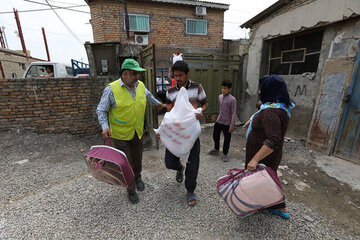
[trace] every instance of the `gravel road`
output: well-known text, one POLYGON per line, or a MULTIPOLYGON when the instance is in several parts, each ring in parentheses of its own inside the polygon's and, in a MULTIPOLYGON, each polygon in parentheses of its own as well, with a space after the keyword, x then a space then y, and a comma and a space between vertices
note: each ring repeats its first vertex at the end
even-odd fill
MULTIPOLYGON (((0 159, 2 166, 0 170, 0 239, 354 239, 360 237, 360 234, 339 225, 320 212, 301 202, 291 200, 287 203, 293 217, 288 221, 264 211, 254 214, 246 218, 240 218, 231 212, 216 191, 216 180, 225 174, 230 168, 242 166, 244 157, 243 134, 234 134, 230 151, 231 159, 228 163, 222 163, 219 157, 210 156, 205 153, 212 147, 211 130, 203 130, 201 138, 201 157, 197 191, 198 204, 193 208, 186 206, 186 191, 184 185, 175 181, 175 172, 166 169, 163 161, 164 149, 162 145, 159 150, 149 150, 144 153, 143 179, 146 185, 145 191, 139 193, 140 202, 134 206, 127 201, 126 190, 99 182, 91 177, 81 156, 93 145, 99 143, 100 136, 78 137, 65 134, 57 135, 41 135, 20 131, 12 131, 1 134, 2 141, 0 145, 1 154, 0 159)), ((287 195, 292 195, 289 187, 290 183, 285 189, 287 195)))

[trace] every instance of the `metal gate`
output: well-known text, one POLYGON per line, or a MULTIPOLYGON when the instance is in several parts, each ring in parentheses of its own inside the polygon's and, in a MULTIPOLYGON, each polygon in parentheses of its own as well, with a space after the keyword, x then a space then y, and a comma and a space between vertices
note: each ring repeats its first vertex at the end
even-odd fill
POLYGON ((241 62, 240 60, 241 56, 237 55, 214 54, 192 53, 187 53, 185 56, 185 61, 189 64, 190 70, 190 79, 201 84, 203 87, 206 93, 209 107, 206 114, 217 114, 219 110, 219 102, 218 97, 221 93, 220 88, 221 82, 224 80, 230 80, 232 83, 232 90, 231 94, 238 100, 239 100, 241 96, 240 87, 240 72, 241 62))
POLYGON ((356 58, 351 85, 349 89, 349 100, 345 108, 344 115, 342 119, 334 152, 335 156, 349 160, 354 162, 360 164, 360 40, 359 43, 359 49, 356 58))
MULTIPOLYGON (((147 88, 155 97, 157 96, 156 85, 156 71, 153 70, 156 69, 155 52, 155 45, 153 44, 146 48, 141 51, 141 59, 142 67, 148 70, 144 72, 144 83, 147 88)), ((147 127, 146 132, 149 133, 152 142, 155 142, 157 150, 159 147, 159 141, 156 137, 152 128, 158 128, 158 117, 157 110, 155 107, 147 105, 146 111, 145 122, 145 126, 147 127)))

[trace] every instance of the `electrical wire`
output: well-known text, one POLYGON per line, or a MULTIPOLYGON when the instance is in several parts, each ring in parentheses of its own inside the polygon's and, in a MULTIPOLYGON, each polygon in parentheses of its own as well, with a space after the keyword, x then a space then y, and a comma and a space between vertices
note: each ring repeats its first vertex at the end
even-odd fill
MULTIPOLYGON (((46 8, 48 9, 36 9, 22 10, 18 11, 19 13, 30 12, 44 11, 53 10, 50 8, 46 8)), ((74 5, 76 6, 62 7, 54 7, 54 9, 58 9, 71 10, 71 8, 84 7, 88 6, 86 5, 74 5)), ((10 12, 0 12, 0 14, 10 14, 11 12, 11 14, 15 13, 12 11, 8 11, 10 12)), ((91 13, 87 12, 85 12, 89 14, 91 13)), ((81 12, 83 12, 82 10, 81 12)))
POLYGON ((82 42, 77 36, 70 28, 62 19, 57 13, 53 7, 53 6, 49 4, 48 0, 45 0, 49 6, 54 12, 59 19, 62 23, 68 30, 73 36, 82 46, 83 43, 82 42))
MULTIPOLYGON (((64 7, 52 5, 38 2, 30 0, 23 0, 23 1, 32 3, 41 5, 50 6, 51 9, 53 9, 53 7, 63 8, 64 7)), ((69 9, 71 8, 67 9, 68 10, 72 11, 85 13, 89 14, 89 12, 79 10, 69 9)), ((47 2, 48 4, 47 0, 45 0, 47 2)))

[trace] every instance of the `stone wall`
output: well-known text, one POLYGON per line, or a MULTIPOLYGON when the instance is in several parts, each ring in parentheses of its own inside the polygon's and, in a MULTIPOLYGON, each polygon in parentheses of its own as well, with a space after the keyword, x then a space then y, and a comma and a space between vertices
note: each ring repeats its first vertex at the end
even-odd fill
POLYGON ((40 133, 61 133, 66 132, 77 135, 84 135, 96 133, 100 130, 96 114, 96 108, 104 88, 109 81, 105 78, 52 78, 48 79, 0 79, 0 131, 8 130, 11 128, 21 128, 40 133))

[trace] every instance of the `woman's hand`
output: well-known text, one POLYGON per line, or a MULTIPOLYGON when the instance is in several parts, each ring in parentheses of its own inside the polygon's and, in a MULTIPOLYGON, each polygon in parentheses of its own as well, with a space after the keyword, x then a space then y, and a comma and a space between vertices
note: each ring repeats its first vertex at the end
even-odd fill
POLYGON ((247 170, 253 171, 256 170, 258 163, 258 161, 253 158, 247 165, 247 170))

